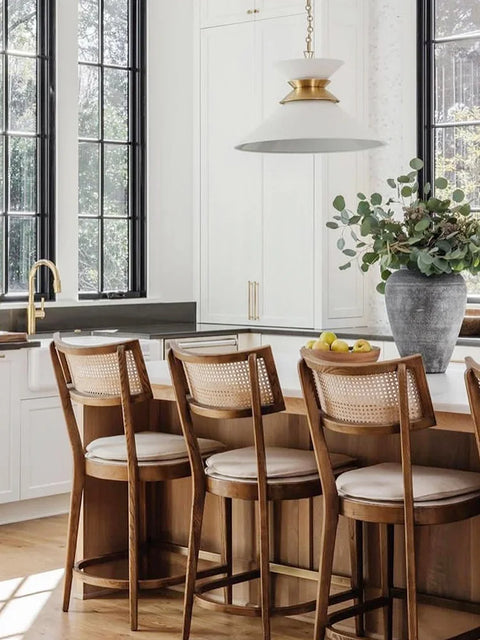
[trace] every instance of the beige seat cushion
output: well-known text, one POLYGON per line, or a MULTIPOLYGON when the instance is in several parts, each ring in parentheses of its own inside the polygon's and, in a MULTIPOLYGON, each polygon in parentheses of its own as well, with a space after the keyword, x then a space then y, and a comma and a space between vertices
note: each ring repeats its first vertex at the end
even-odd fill
MULTIPOLYGON (((318 475, 316 461, 313 451, 278 447, 266 447, 266 456, 267 478, 291 478, 318 475)), ((219 476, 242 480, 257 480, 257 463, 254 446, 215 454, 206 460, 206 474, 213 476, 219 476)), ((334 467, 343 466, 352 463, 352 459, 342 454, 332 454, 332 463, 334 467)))
MULTIPOLYGON (((401 464, 396 463, 384 463, 348 471, 339 475, 336 481, 339 494, 348 497, 376 501, 400 502, 404 499, 403 477, 401 464)), ((418 466, 412 466, 414 501, 423 502, 439 500, 471 493, 480 490, 480 473, 432 467, 418 466)))
MULTIPOLYGON (((179 435, 156 432, 140 432, 135 435, 137 458, 139 462, 184 459, 188 456, 184 437, 179 435)), ((89 443, 86 448, 86 457, 112 461, 126 462, 127 458, 126 440, 124 435, 99 438, 89 443)), ((214 440, 198 438, 198 442, 202 453, 206 454, 225 449, 224 445, 214 440)))

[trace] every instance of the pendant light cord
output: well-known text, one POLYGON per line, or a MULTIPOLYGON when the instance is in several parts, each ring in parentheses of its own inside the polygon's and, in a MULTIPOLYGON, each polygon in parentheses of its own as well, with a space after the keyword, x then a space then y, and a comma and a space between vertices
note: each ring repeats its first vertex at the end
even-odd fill
POLYGON ((306 41, 306 50, 303 52, 306 59, 313 58, 314 54, 313 45, 314 21, 312 4, 312 0, 306 0, 305 8, 307 13, 307 33, 305 41, 306 41))

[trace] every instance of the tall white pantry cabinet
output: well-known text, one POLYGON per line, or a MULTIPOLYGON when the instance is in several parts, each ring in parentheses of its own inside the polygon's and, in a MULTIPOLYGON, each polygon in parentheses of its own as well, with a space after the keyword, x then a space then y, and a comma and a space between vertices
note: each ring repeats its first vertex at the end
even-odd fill
MULTIPOLYGON (((287 81, 274 66, 277 61, 302 56, 305 45, 306 18, 303 0, 201 0, 197 6, 198 78, 197 167, 200 276, 200 319, 204 322, 293 327, 347 326, 361 324, 364 314, 363 279, 356 268, 341 272, 337 268, 346 260, 336 248, 336 232, 325 229, 325 223, 333 213, 331 202, 339 192, 352 200, 367 178, 367 154, 332 154, 328 156, 259 154, 240 152, 233 147, 269 114, 289 91, 287 81)), ((366 42, 362 35, 365 31, 366 9, 362 0, 316 0, 316 54, 345 59, 345 66, 333 77, 332 90, 340 99, 344 108, 361 120, 366 120, 366 42)))

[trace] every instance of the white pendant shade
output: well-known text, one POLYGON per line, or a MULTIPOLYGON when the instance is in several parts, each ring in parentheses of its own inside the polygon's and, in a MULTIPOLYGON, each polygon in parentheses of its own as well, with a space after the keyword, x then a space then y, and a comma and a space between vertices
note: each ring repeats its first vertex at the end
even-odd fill
MULTIPOLYGON (((244 151, 271 153, 321 153, 359 151, 383 145, 368 129, 346 113, 337 103, 326 99, 308 99, 302 98, 278 105, 273 113, 245 139, 234 148, 244 151)), ((279 63, 278 67, 290 79, 326 79, 341 66, 342 61, 329 59, 298 59, 279 63)))

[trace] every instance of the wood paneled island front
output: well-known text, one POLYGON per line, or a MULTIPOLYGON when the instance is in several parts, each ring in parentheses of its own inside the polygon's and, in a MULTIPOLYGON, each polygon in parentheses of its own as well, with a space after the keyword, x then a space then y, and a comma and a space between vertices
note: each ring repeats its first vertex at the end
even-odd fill
MULTIPOLYGON (((434 640, 461 632, 480 624, 475 603, 480 601, 480 518, 464 522, 417 529, 418 586, 421 593, 420 602, 428 602, 430 596, 454 598, 465 602, 464 613, 425 604, 420 605, 420 631, 423 640, 434 640)), ((321 498, 271 505, 272 554, 276 603, 284 605, 315 598, 321 511, 321 498)), ((437 427, 413 434, 414 460, 416 464, 480 471, 480 466, 463 378, 464 366, 452 363, 446 374, 429 374, 428 380, 437 419, 437 427)), ((123 484, 88 478, 85 492, 79 551, 80 557, 90 557, 126 548, 127 533, 126 488, 123 484)), ((144 508, 148 523, 143 533, 145 540, 183 547, 180 551, 184 554, 188 536, 190 501, 190 478, 146 487, 144 508)), ((295 362, 277 358, 278 371, 286 402, 286 412, 265 418, 266 444, 310 449, 310 440, 295 362)), ((181 433, 166 361, 147 363, 155 398, 148 411, 139 411, 138 423, 143 430, 147 421, 152 429, 181 433)), ((357 438, 328 432, 330 449, 355 457, 362 464, 401 460, 398 436, 357 438)), ((254 506, 238 499, 233 506, 234 558, 236 568, 247 569, 256 566, 254 506)), ((218 439, 233 448, 251 445, 253 434, 250 419, 218 421, 195 417, 198 436, 218 439)), ((97 408, 87 407, 83 417, 84 444, 99 436, 120 433, 117 408, 97 408)), ((219 505, 214 496, 208 496, 202 538, 203 557, 206 562, 217 560, 221 542, 219 505)), ((365 576, 367 586, 373 593, 379 583, 378 538, 375 525, 366 525, 365 576)), ((335 587, 346 587, 350 574, 348 536, 346 528, 341 521, 335 561, 335 587)), ((179 555, 164 552, 144 564, 146 571, 178 572, 179 555)), ((403 531, 397 527, 395 546, 395 586, 403 586, 403 531)), ((256 600, 256 582, 234 588, 234 598, 243 602, 256 600)), ((404 637, 402 604, 395 604, 396 637, 404 637)), ((85 597, 93 595, 93 589, 84 585, 79 595, 85 597)), ((378 627, 373 613, 366 625, 373 631, 378 627)), ((119 568, 105 567, 105 571, 113 571, 119 568)))

